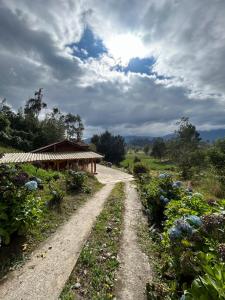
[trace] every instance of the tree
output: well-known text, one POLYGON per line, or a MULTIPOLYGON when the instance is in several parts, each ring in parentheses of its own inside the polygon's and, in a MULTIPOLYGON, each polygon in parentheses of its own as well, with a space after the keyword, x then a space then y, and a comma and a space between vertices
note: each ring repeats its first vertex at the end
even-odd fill
POLYGON ((221 188, 222 186, 224 192, 225 188, 225 139, 220 139, 215 142, 214 146, 210 149, 208 153, 210 162, 212 164, 221 184, 221 188))
POLYGON ((31 115, 36 117, 36 118, 38 117, 40 113, 43 108, 47 108, 47 104, 46 103, 42 101, 43 95, 42 91, 43 89, 41 88, 37 91, 35 91, 34 96, 34 98, 29 99, 26 104, 25 106, 24 113, 27 115, 31 115))
POLYGON ((156 138, 155 140, 154 138, 151 154, 154 158, 162 159, 163 156, 164 158, 166 151, 166 145, 163 139, 161 138, 156 138))
POLYGON ((150 146, 147 144, 146 144, 143 149, 144 152, 147 156, 150 150, 150 146))
POLYGON ((76 138, 77 141, 81 141, 83 134, 84 126, 82 122, 81 118, 79 115, 75 115, 70 113, 65 116, 65 125, 67 138, 70 139, 76 138))
POLYGON ((200 144, 201 138, 194 125, 190 123, 188 118, 184 117, 177 123, 179 127, 177 131, 175 131, 176 137, 172 144, 173 147, 169 150, 172 150, 171 156, 177 164, 181 172, 182 177, 185 179, 190 179, 195 171, 199 172, 204 164, 205 156, 204 151, 200 144))
POLYGON ((113 136, 110 132, 106 131, 103 134, 99 135, 94 135, 91 140, 91 143, 95 144, 96 146, 97 151, 105 155, 105 160, 113 163, 117 164, 124 159, 125 153, 125 142, 123 137, 119 135, 113 136))
POLYGON ((43 96, 42 89, 40 89, 34 93, 34 97, 30 99, 26 102, 25 107, 20 108, 16 114, 6 102, 6 99, 0 100, 0 143, 20 149, 24 151, 28 151, 46 145, 46 144, 56 142, 62 139, 66 136, 71 139, 75 138, 79 141, 81 140, 84 128, 80 115, 67 114, 63 115, 57 107, 54 107, 51 112, 45 114, 44 118, 39 119, 39 115, 42 109, 47 107, 47 104, 43 100, 43 96))

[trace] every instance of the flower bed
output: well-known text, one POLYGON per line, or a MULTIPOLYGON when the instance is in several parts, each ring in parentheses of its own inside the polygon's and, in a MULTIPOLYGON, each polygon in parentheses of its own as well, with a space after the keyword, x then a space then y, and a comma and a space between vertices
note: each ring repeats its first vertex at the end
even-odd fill
POLYGON ((174 182, 169 174, 161 174, 160 176, 140 185, 140 189, 145 210, 151 226, 154 224, 156 230, 152 231, 153 238, 158 244, 158 248, 162 259, 159 274, 161 281, 166 287, 162 297, 160 297, 160 283, 148 285, 148 291, 149 299, 155 299, 157 293, 157 299, 192 299, 225 299, 225 200, 213 201, 208 201, 199 193, 195 193, 190 189, 185 188, 181 181, 174 182))

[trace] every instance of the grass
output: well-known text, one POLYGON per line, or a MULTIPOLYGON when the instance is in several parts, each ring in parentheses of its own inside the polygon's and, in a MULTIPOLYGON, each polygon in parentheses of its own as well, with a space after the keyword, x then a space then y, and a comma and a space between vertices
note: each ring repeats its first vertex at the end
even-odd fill
POLYGON ((160 247, 160 243, 158 235, 154 234, 154 229, 150 229, 147 222, 140 221, 138 224, 137 231, 138 237, 138 241, 142 250, 147 256, 152 269, 152 280, 146 283, 146 294, 148 300, 157 299, 162 299, 167 300, 172 299, 168 295, 169 290, 167 284, 162 280, 161 275, 161 270, 164 265, 167 258, 163 257, 163 253, 164 253, 160 247))
POLYGON ((115 278, 115 273, 119 265, 117 258, 122 230, 122 226, 124 206, 124 200, 125 196, 124 189, 124 183, 117 183, 107 201, 101 213, 98 217, 95 226, 80 255, 76 265, 61 294, 60 299, 63 300, 70 300, 82 298, 96 300, 104 300, 113 299, 114 297, 113 291, 115 278))
MULTIPOLYGON (((66 194, 61 205, 60 209, 45 209, 44 215, 42 219, 35 228, 29 230, 29 232, 24 236, 16 236, 12 237, 12 241, 9 245, 5 245, 0 248, 0 259, 1 263, 0 268, 0 278, 4 278, 8 271, 12 270, 22 265, 29 256, 32 251, 38 246, 40 242, 44 240, 57 230, 57 228, 61 225, 84 203, 97 191, 103 186, 99 183, 96 178, 92 176, 88 176, 88 180, 87 185, 92 189, 90 194, 79 192, 72 194, 66 194)), ((40 196, 45 199, 45 201, 49 200, 50 196, 48 184, 44 184, 44 190, 38 191, 39 195, 40 196)), ((57 180, 54 184, 60 189, 65 190, 63 175, 61 173, 61 179, 57 180)), ((49 176, 56 172, 51 171, 41 170, 40 168, 38 176, 39 175, 49 176)), ((25 171, 33 170, 33 166, 29 165, 29 166, 24 165, 23 167, 25 171)), ((32 171, 31 173, 27 172, 31 175, 34 175, 32 171)), ((42 178, 43 180, 43 176, 39 176, 42 178)))
POLYGON ((153 173, 167 171, 175 172, 175 165, 169 161, 163 160, 165 161, 161 161, 150 156, 141 151, 137 152, 128 152, 125 158, 121 163, 121 167, 128 169, 131 173, 132 172, 134 164, 134 158, 136 157, 140 159, 141 163, 142 163, 149 168, 150 171, 153 171, 153 173))

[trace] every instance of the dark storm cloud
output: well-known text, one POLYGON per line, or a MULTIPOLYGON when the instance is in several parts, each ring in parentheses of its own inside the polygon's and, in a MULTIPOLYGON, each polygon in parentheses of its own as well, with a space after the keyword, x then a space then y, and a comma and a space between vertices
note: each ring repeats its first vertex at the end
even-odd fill
POLYGON ((56 46, 50 34, 46 32, 32 29, 29 28, 29 25, 23 17, 21 17, 21 13, 18 9, 15 14, 3 5, 0 5, 0 38, 1 42, 0 51, 9 51, 16 56, 25 56, 29 57, 33 60, 51 68, 54 73, 54 77, 61 79, 64 79, 74 75, 75 74, 80 71, 80 69, 76 60, 72 61, 72 59, 67 57, 63 57, 59 52, 59 50, 56 46))

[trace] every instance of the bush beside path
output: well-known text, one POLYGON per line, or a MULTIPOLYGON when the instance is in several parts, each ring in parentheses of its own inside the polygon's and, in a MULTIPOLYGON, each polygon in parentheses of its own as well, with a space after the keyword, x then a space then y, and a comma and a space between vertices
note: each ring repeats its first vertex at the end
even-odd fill
POLYGON ((114 185, 115 184, 107 184, 91 199, 80 208, 70 219, 66 224, 62 226, 62 227, 31 255, 30 260, 19 270, 10 273, 10 278, 0 286, 0 294, 3 300, 16 300, 21 299, 25 300, 36 299, 44 299, 53 300, 57 299, 67 280, 78 258, 83 245, 89 234, 96 218, 102 209, 105 201, 109 195, 114 185))

